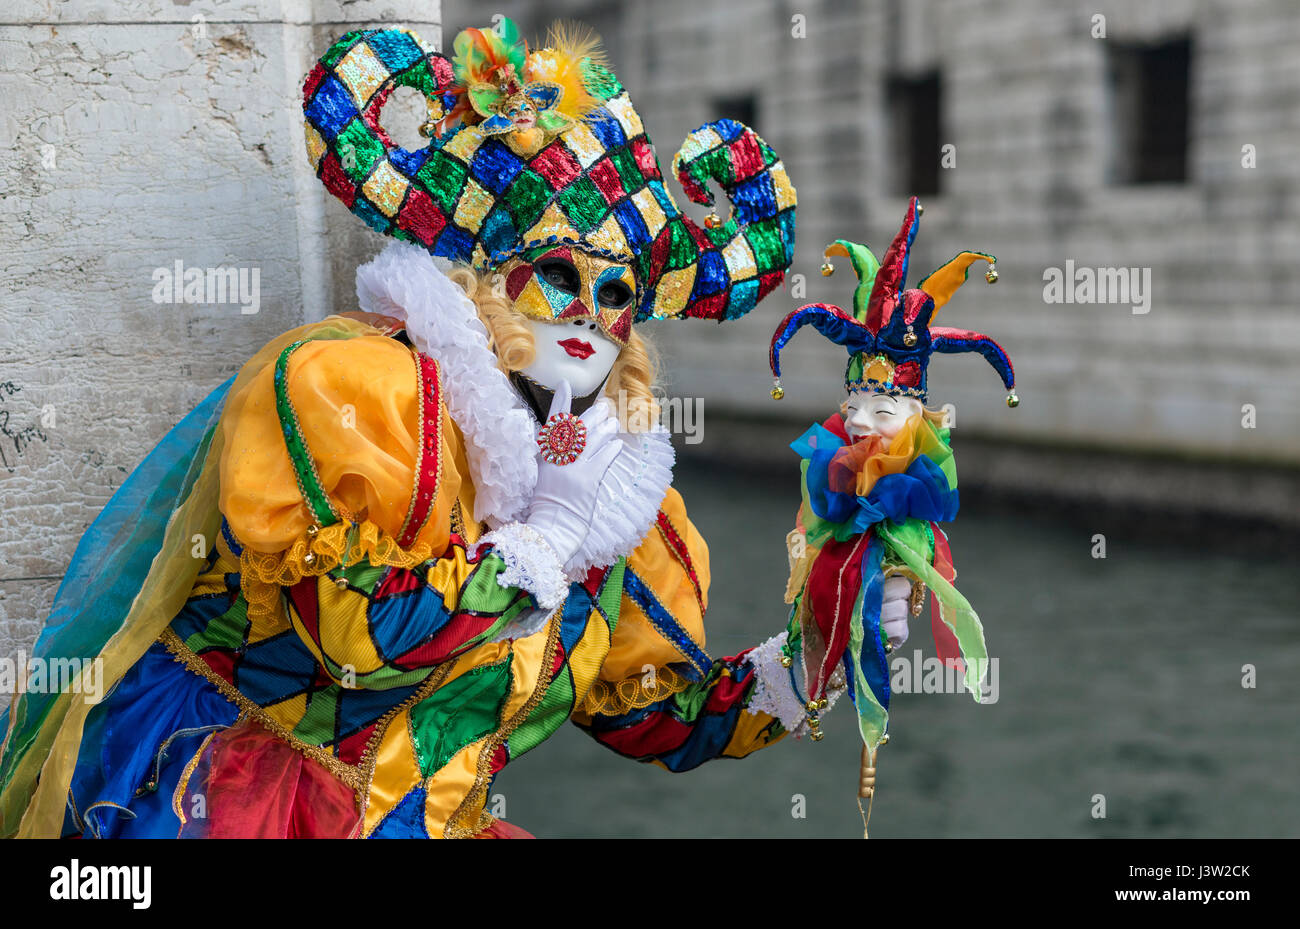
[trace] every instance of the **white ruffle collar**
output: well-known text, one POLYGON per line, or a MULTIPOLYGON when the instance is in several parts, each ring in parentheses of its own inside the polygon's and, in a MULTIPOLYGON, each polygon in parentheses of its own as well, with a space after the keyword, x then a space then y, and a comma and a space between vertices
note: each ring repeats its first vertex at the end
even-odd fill
MULTIPOLYGON (((396 242, 357 270, 356 289, 362 310, 403 319, 412 345, 441 364, 447 408, 466 439, 466 454, 475 488, 475 518, 493 527, 525 518, 537 478, 537 422, 525 402, 498 367, 486 331, 469 297, 444 274, 448 264, 415 245, 396 242)), ((579 551, 565 566, 565 573, 577 579, 593 566, 607 566, 637 548, 652 526, 671 481, 674 453, 667 430, 657 423, 651 432, 619 435, 625 446, 602 480, 588 537, 579 551)))

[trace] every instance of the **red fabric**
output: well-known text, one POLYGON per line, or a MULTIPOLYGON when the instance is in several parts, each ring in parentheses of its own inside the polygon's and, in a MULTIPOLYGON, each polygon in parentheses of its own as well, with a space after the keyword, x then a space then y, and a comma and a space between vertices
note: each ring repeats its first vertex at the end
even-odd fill
POLYGON ((257 723, 249 721, 221 731, 208 740, 180 800, 186 821, 181 830, 182 837, 223 838, 350 838, 360 835, 361 821, 353 789, 339 780, 319 762, 307 757, 257 723))
POLYGON ((838 413, 834 413, 823 422, 822 426, 842 440, 846 442, 852 441, 846 430, 844 423, 844 417, 838 413))
MULTIPOLYGON (((743 700, 749 681, 741 682, 729 674, 725 674, 719 678, 709 694, 705 706, 706 712, 716 715, 723 715, 743 700)), ((731 661, 734 659, 725 659, 731 661)))
POLYGON ((827 679, 847 648, 854 604, 862 585, 861 557, 874 534, 870 530, 847 541, 828 540, 814 560, 810 570, 805 596, 810 598, 811 612, 826 645, 826 651, 818 667, 811 670, 813 674, 809 687, 809 699, 819 698, 825 691, 827 679))
MULTIPOLYGON (((959 645, 955 635, 942 619, 938 596, 931 593, 931 624, 938 656, 945 666, 954 666, 960 670, 964 670, 959 645)), ((950 548, 947 538, 937 524, 932 522, 931 526, 934 533, 935 545, 935 555, 933 565, 943 578, 951 582, 955 579, 955 571, 952 564, 950 548)))
POLYGON ((653 757, 665 754, 681 746, 691 735, 692 727, 667 713, 654 712, 628 727, 592 733, 600 742, 625 755, 633 757, 653 757))

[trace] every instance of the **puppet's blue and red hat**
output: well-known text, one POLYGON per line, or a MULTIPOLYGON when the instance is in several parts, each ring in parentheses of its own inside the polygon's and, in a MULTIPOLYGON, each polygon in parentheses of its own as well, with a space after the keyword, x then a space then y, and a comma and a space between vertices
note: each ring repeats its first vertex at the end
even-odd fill
POLYGON ((851 353, 845 376, 845 389, 881 392, 927 400, 926 373, 931 353, 979 352, 994 367, 1008 390, 1007 405, 1018 406, 1012 363, 1004 350, 990 337, 971 331, 930 325, 934 313, 945 304, 966 280, 970 266, 980 259, 989 262, 985 277, 991 284, 997 280, 996 261, 992 255, 965 250, 922 281, 917 288, 905 289, 910 250, 917 231, 921 208, 916 197, 912 197, 901 228, 880 263, 867 247, 841 239, 827 248, 823 274, 832 273, 831 257, 848 257, 859 280, 854 292, 853 314, 830 304, 807 304, 786 316, 775 331, 770 348, 770 362, 775 381, 771 394, 778 400, 785 394, 780 384, 780 352, 802 326, 811 324, 824 335, 851 353))

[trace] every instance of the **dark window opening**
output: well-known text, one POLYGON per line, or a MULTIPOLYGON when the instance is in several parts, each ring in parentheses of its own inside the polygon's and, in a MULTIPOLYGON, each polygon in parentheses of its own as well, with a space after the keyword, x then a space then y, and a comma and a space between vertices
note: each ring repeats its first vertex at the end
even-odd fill
POLYGON ((1191 40, 1187 36, 1154 44, 1108 43, 1109 54, 1108 69, 1112 99, 1113 147, 1110 177, 1116 184, 1185 183, 1188 179, 1187 170, 1189 135, 1191 40))
POLYGON ((893 76, 886 81, 887 106, 890 129, 887 145, 887 157, 894 166, 893 183, 895 195, 934 195, 940 193, 942 83, 939 73, 935 71, 915 76, 893 76))
POLYGON ((756 123, 757 117, 757 101, 753 94, 716 98, 713 102, 713 106, 710 112, 713 118, 726 118, 738 121, 757 131, 756 123))

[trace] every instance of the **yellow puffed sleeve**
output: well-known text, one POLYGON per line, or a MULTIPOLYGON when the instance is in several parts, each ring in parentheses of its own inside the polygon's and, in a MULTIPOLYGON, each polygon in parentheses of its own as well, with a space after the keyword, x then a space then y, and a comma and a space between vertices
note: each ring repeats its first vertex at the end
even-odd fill
POLYGON ((411 568, 442 553, 448 545, 457 498, 462 495, 463 441, 445 406, 437 365, 390 337, 374 334, 344 340, 326 339, 305 342, 288 357, 286 371, 287 395, 321 487, 342 519, 317 530, 287 448, 274 380, 276 364, 267 364, 230 400, 222 422, 224 449, 220 464, 220 508, 242 549, 241 571, 251 613, 274 609, 279 588, 365 557, 372 564, 411 568), (397 543, 416 508, 414 497, 420 485, 433 492, 426 519, 405 546, 397 543))
POLYGON ((626 560, 620 615, 601 673, 585 699, 582 710, 585 714, 615 714, 647 705, 686 688, 690 682, 670 666, 693 665, 701 673, 708 671, 704 625, 709 583, 709 555, 706 542, 689 519, 680 493, 669 487, 650 533, 626 560))

